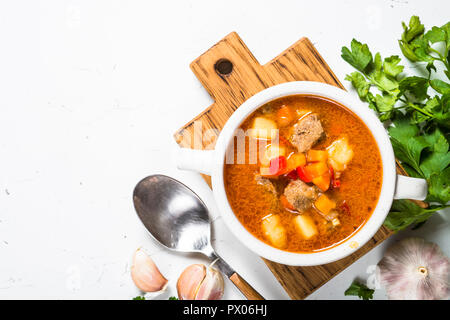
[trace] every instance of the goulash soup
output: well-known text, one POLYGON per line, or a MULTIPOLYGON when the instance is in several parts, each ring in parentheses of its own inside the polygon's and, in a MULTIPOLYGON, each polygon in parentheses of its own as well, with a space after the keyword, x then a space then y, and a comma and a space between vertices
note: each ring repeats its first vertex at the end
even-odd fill
POLYGON ((345 107, 333 101, 321 97, 306 95, 294 95, 272 101, 261 107, 247 118, 240 127, 241 136, 237 133, 233 143, 229 146, 224 172, 224 178, 227 197, 236 216, 249 232, 259 239, 276 248, 292 252, 311 252, 324 250, 333 247, 354 234, 370 217, 377 203, 382 183, 382 170, 381 157, 376 143, 370 131, 358 117, 345 107))

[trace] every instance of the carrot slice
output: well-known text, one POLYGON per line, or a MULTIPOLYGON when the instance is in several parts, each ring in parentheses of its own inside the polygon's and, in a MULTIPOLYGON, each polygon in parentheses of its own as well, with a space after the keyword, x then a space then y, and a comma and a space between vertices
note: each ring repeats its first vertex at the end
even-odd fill
POLYGON ((287 159, 287 166, 290 170, 294 170, 298 167, 300 166, 304 166, 306 163, 306 158, 304 154, 302 153, 293 153, 289 155, 287 159))
POLYGON ((319 150, 312 150, 312 149, 307 152, 307 158, 308 162, 326 162, 328 158, 328 153, 327 151, 319 150))
POLYGON ((328 190, 330 185, 330 175, 328 172, 323 175, 318 177, 313 178, 312 181, 322 192, 324 192, 328 190))
POLYGON ((316 163, 312 163, 306 166, 305 169, 311 178, 315 178, 320 176, 324 174, 329 171, 327 164, 324 162, 318 162, 316 163))
POLYGON ((336 207, 336 203, 332 200, 328 198, 325 194, 323 194, 315 201, 314 205, 316 208, 318 210, 324 214, 326 215, 327 214, 336 207))
POLYGON ((282 105, 278 110, 276 114, 277 123, 282 127, 288 126, 294 119, 294 115, 290 108, 288 106, 282 105))

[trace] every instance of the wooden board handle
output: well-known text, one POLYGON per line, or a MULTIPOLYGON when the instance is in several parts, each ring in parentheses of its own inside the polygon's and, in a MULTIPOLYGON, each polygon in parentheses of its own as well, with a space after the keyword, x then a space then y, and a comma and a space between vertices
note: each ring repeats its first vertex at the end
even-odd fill
POLYGON ((235 272, 229 279, 230 279, 241 292, 248 300, 265 300, 257 291, 242 278, 239 274, 235 272))
POLYGON ((248 98, 266 88, 274 84, 266 75, 265 71, 236 33, 232 32, 205 53, 191 63, 190 67, 204 87, 209 93, 216 103, 224 107, 228 107, 234 110, 244 102, 248 98))

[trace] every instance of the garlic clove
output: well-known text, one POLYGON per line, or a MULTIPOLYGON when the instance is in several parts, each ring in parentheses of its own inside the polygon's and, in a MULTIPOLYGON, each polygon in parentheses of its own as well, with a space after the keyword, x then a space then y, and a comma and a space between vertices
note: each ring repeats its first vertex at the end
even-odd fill
POLYGON ((208 267, 207 270, 206 276, 203 281, 199 286, 195 300, 219 300, 222 298, 224 290, 224 282, 223 278, 221 274, 218 270, 208 267))
POLYGON ((206 276, 206 267, 201 264, 194 264, 187 267, 181 274, 177 282, 177 288, 178 296, 180 300, 195 300, 196 295, 199 287, 202 282, 206 276))
POLYGON ((448 278, 450 270, 450 262, 437 245, 418 238, 407 238, 394 245, 388 249, 385 255, 378 265, 378 275, 381 283, 386 289, 389 299, 399 300, 408 299, 431 300, 447 298, 449 293, 448 278))
POLYGON ((137 287, 141 290, 145 292, 155 292, 163 290, 166 288, 168 281, 161 273, 151 258, 144 252, 142 248, 139 248, 134 254, 133 259, 133 263, 131 269, 131 275, 132 279, 137 287))
POLYGON ((218 300, 223 296, 224 286, 223 278, 220 272, 210 267, 206 268, 203 264, 194 264, 187 267, 181 274, 177 282, 177 286, 178 296, 180 300, 218 300))

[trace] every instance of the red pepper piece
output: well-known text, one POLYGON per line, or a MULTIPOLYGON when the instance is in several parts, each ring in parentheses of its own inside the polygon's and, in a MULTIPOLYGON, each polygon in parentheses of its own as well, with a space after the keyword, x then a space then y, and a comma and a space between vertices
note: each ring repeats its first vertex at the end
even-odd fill
POLYGON ((341 185, 341 184, 340 180, 334 180, 333 179, 332 184, 333 189, 339 188, 341 185))
POLYGON ((294 180, 298 179, 297 171, 296 170, 292 170, 292 171, 285 175, 288 178, 292 180, 294 180))
POLYGON ((341 185, 341 181, 335 178, 335 174, 334 170, 332 166, 329 166, 329 170, 331 178, 331 185, 333 189, 339 188, 341 185))
POLYGON ((270 160, 269 170, 270 174, 276 176, 285 173, 287 166, 287 160, 285 156, 280 156, 270 160))
POLYGON ((303 181, 307 183, 309 183, 313 180, 312 179, 306 171, 304 166, 300 166, 296 169, 298 177, 298 178, 303 181))
POLYGON ((284 145, 286 146, 290 145, 290 142, 284 137, 280 135, 279 136, 279 143, 280 145, 284 145))
POLYGON ((350 209, 348 205, 345 200, 344 200, 340 206, 341 211, 346 214, 350 214, 350 209))

